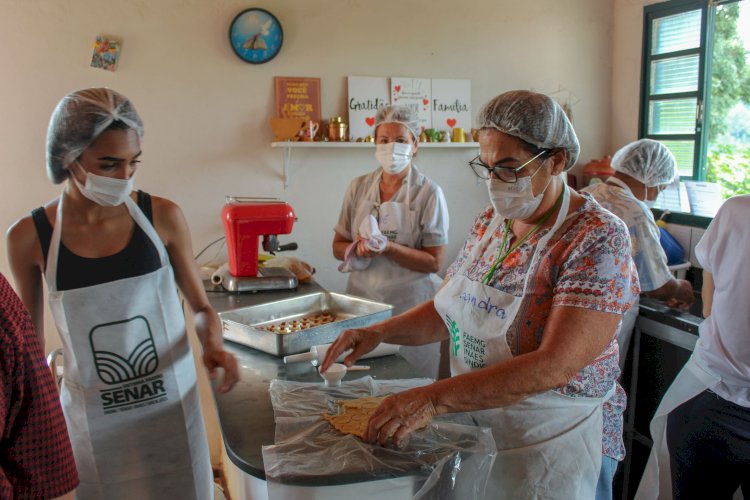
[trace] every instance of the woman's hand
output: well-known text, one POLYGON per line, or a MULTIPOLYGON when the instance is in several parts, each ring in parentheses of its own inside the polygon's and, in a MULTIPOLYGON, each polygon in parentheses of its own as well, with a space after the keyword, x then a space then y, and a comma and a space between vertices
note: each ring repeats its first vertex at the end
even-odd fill
POLYGON ((409 390, 386 398, 375 411, 370 419, 363 440, 370 443, 378 443, 385 446, 391 440, 395 446, 400 447, 407 436, 413 432, 426 426, 438 413, 432 395, 432 386, 409 390))
POLYGON ((237 360, 233 355, 221 348, 210 350, 204 350, 203 357, 203 362, 207 369, 212 380, 217 378, 216 367, 224 368, 224 376, 218 388, 218 393, 226 393, 232 388, 239 379, 239 370, 237 360))
POLYGON ((389 241, 384 249, 380 251, 375 251, 370 249, 366 244, 366 240, 361 237, 357 237, 356 244, 356 255, 361 258, 371 258, 382 254, 387 247, 391 242, 389 241))
POLYGON ((344 360, 345 366, 350 366, 355 362, 363 355, 371 351, 380 344, 381 340, 379 333, 369 328, 361 328, 363 329, 344 330, 332 344, 327 351, 320 368, 320 372, 325 372, 336 359, 346 351, 351 349, 352 351, 344 360))

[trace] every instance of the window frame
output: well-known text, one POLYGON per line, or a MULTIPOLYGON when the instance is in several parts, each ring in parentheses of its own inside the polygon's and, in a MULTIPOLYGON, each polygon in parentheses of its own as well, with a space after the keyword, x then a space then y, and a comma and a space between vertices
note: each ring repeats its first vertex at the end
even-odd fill
MULTIPOLYGON (((716 8, 722 5, 737 3, 744 0, 669 0, 644 7, 642 46, 640 98, 639 107, 639 138, 649 138, 660 141, 679 140, 694 140, 692 175, 680 175, 681 180, 705 181, 707 175, 708 131, 710 112, 714 36, 716 8), (651 54, 653 38, 653 20, 696 10, 701 10, 700 44, 698 48, 659 54, 655 57, 651 54), (685 92, 666 94, 651 94, 651 73, 653 61, 663 60, 697 53, 699 58, 698 69, 698 89, 694 92, 685 92), (696 98, 695 134, 649 134, 650 108, 651 101, 666 98, 692 97, 696 98)), ((670 212, 667 219, 671 222, 684 225, 706 228, 713 218, 682 212, 670 212)), ((660 217, 664 211, 655 208, 655 217, 660 217)))
POLYGON ((711 62, 709 57, 713 32, 713 6, 717 4, 707 0, 672 0, 665 2, 644 7, 642 51, 639 129, 639 137, 662 141, 679 140, 694 140, 692 168, 692 176, 681 176, 681 179, 692 180, 705 180, 706 168, 707 135, 705 131, 704 122, 708 114, 707 90, 709 91, 711 62), (654 34, 652 30, 653 21, 657 19, 697 10, 701 10, 700 44, 697 48, 662 53, 655 56, 650 53, 654 34), (652 63, 656 61, 698 54, 698 82, 696 91, 651 94, 652 63), (694 132, 689 134, 659 134, 649 133, 649 123, 651 118, 650 107, 651 102, 657 100, 672 100, 686 98, 696 98, 696 111, 694 132))

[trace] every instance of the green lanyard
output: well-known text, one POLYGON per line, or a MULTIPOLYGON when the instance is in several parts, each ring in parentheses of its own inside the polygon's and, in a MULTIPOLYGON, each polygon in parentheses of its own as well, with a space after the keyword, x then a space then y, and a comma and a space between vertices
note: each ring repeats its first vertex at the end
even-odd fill
MULTIPOLYGON (((560 206, 565 190, 564 186, 555 203, 534 226, 531 230, 508 249, 507 252, 500 254, 492 266, 482 279, 482 283, 487 285, 499 266, 507 256, 523 244, 534 234, 538 231, 541 227, 560 206)), ((500 252, 505 247, 513 220, 507 220, 505 226, 503 240, 500 247, 500 252)))

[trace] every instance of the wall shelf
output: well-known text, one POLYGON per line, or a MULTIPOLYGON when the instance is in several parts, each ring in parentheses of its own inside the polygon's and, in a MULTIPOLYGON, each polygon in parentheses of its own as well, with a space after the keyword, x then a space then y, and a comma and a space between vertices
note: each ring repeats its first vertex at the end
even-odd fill
MULTIPOLYGON (((283 163, 284 185, 285 190, 289 186, 291 174, 291 149, 374 149, 375 144, 366 142, 313 142, 291 141, 271 142, 271 148, 283 149, 283 163)), ((419 143, 419 149, 479 149, 479 142, 455 142, 441 143, 419 143)))
MULTIPOLYGON (((337 148, 374 148, 374 143, 358 142, 313 142, 291 141, 284 141, 282 142, 272 142, 270 147, 275 148, 296 149, 337 148)), ((465 149, 470 148, 479 148, 479 142, 450 142, 448 143, 419 143, 419 148, 461 148, 465 149)))

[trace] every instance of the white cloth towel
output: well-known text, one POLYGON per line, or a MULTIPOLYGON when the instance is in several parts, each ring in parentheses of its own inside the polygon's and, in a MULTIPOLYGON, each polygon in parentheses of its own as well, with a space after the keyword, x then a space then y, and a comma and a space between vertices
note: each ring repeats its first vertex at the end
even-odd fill
MULTIPOLYGON (((387 238, 381 232, 376 219, 373 215, 369 215, 362 220, 360 225, 358 235, 365 240, 365 245, 369 250, 380 253, 384 250, 388 242, 387 238)), ((339 272, 348 272, 366 269, 370 264, 372 258, 364 258, 356 256, 356 249, 357 241, 355 240, 346 248, 343 262, 338 267, 339 272)))

